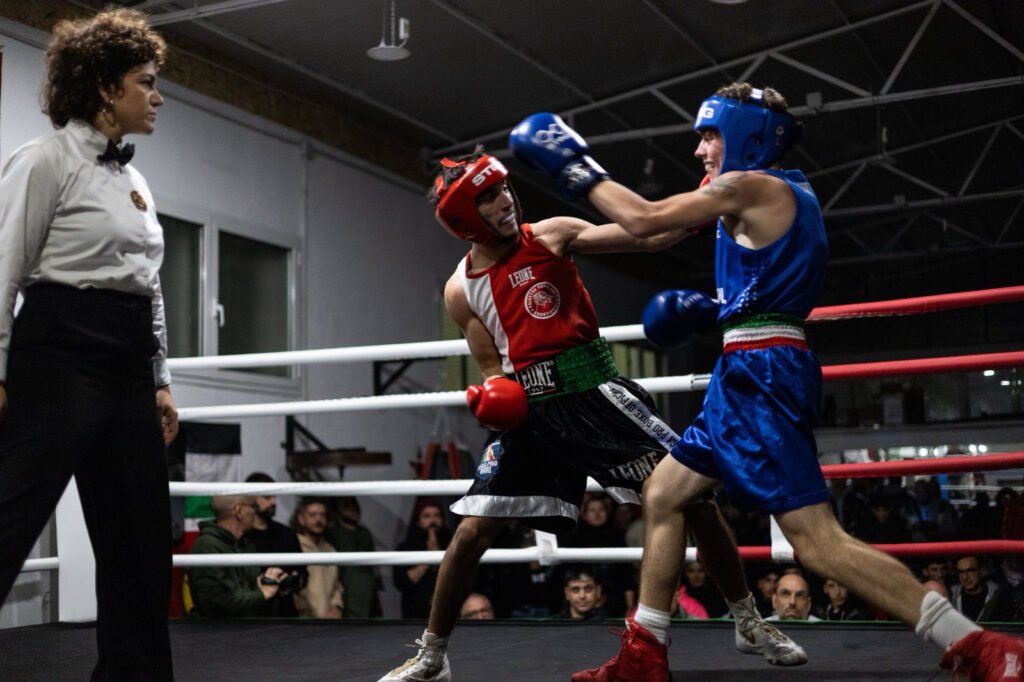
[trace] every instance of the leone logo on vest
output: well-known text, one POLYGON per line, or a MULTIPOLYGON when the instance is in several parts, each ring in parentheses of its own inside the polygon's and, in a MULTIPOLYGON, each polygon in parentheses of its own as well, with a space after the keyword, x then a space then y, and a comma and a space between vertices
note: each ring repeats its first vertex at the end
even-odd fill
POLYGON ((558 312, 560 304, 560 295, 557 288, 549 282, 539 282, 531 287, 527 292, 524 299, 524 304, 527 311, 532 317, 539 319, 547 319, 552 317, 558 312))

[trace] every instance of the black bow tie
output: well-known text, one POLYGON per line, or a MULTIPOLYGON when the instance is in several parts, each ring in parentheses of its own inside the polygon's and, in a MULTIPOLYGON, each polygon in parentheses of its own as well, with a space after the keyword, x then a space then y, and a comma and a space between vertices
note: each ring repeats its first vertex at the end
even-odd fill
POLYGON ((115 144, 112 140, 108 140, 107 148, 103 154, 97 156, 98 161, 105 163, 115 161, 121 166, 125 165, 133 158, 134 152, 134 144, 123 144, 120 149, 115 144))

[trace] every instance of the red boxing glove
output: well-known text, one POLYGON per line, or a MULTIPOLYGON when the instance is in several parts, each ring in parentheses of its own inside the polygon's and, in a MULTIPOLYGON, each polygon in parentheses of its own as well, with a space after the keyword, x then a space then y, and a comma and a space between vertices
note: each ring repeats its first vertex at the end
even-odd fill
MULTIPOLYGON (((717 220, 687 228, 687 232, 693 235, 698 234, 708 229, 713 228, 717 225, 717 220)), ((710 175, 706 174, 700 183, 698 189, 702 188, 709 184, 711 181, 710 175)))
POLYGON ((500 376, 494 376, 487 379, 483 385, 470 385, 466 391, 466 401, 471 411, 481 424, 493 430, 509 430, 521 424, 527 417, 527 396, 522 386, 516 381, 500 376))

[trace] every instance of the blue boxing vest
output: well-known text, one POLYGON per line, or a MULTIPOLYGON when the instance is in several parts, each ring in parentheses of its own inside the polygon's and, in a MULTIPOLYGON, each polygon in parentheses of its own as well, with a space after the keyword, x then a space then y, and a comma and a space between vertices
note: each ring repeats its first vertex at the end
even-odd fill
POLYGON ((828 255, 828 246, 820 205, 804 174, 798 170, 768 169, 761 171, 787 182, 796 200, 796 216, 788 232, 767 247, 753 250, 737 244, 719 220, 717 228, 715 275, 718 298, 721 305, 718 320, 720 325, 731 319, 766 313, 784 314, 805 319, 815 305, 822 286, 828 255))

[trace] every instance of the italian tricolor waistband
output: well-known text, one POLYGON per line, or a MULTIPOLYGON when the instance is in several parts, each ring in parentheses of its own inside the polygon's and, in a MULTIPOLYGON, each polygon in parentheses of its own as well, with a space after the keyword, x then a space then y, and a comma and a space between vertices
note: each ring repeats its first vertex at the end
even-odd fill
POLYGON ((753 350, 776 346, 793 346, 804 350, 808 349, 804 327, 804 320, 798 317, 785 314, 767 313, 726 321, 723 325, 723 353, 745 350, 753 350))

